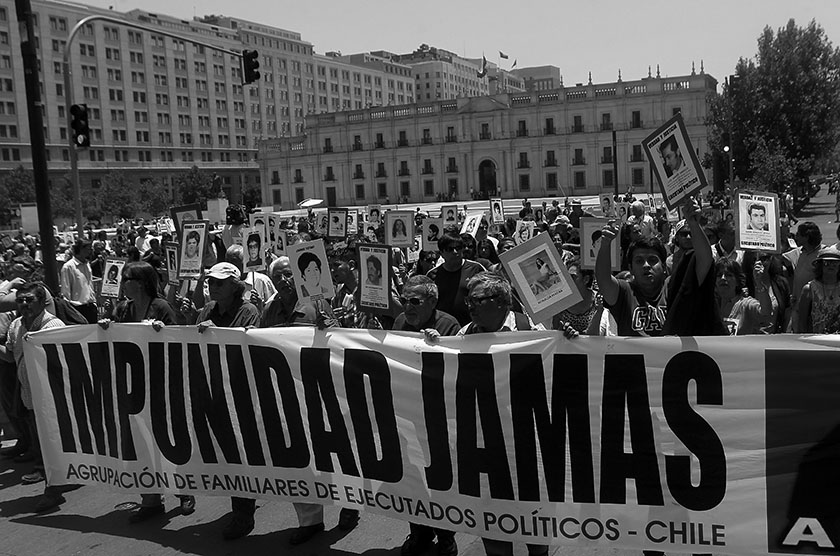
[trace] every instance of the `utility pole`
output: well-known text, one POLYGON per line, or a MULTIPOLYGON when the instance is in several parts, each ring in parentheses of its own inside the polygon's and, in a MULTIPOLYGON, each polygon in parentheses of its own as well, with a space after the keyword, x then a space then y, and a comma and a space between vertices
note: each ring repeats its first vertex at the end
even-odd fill
POLYGON ((28 112, 29 129, 31 142, 31 150, 42 256, 45 274, 45 282, 54 294, 58 295, 58 271, 55 253, 54 236, 48 180, 45 142, 43 128, 42 104, 40 94, 32 10, 30 0, 15 0, 16 13, 19 24, 19 32, 21 39, 21 50, 24 72, 28 112))

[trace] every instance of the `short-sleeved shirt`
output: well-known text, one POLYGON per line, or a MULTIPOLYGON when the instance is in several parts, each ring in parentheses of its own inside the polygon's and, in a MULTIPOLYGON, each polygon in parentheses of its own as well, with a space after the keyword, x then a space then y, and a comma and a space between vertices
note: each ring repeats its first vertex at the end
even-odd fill
POLYGON ((658 297, 651 300, 647 299, 627 281, 621 280, 618 283, 619 288, 617 301, 612 305, 608 304, 605 299, 605 304, 616 321, 619 336, 658 336, 662 335, 667 314, 667 289, 664 285, 658 297))
POLYGON ((201 311, 197 319, 198 323, 209 320, 216 326, 221 327, 235 328, 251 326, 259 326, 260 320, 260 313, 256 306, 247 301, 240 299, 236 299, 226 312, 222 313, 216 301, 210 301, 201 311))
POLYGON ((394 323, 393 330, 397 330, 418 332, 422 330, 431 328, 435 330, 442 336, 454 336, 461 327, 458 321, 451 315, 443 311, 435 309, 430 318, 427 322, 418 327, 414 327, 405 320, 405 313, 401 313, 396 319, 394 323))

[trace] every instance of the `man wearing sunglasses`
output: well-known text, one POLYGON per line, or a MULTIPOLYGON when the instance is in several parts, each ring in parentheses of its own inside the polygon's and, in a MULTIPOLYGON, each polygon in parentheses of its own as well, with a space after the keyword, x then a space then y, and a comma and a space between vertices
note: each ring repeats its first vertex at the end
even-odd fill
MULTIPOLYGON (((454 336, 461 326, 454 317, 436 308, 438 301, 438 288, 429 277, 421 275, 411 276, 405 283, 400 301, 405 311, 395 319, 393 330, 418 332, 422 331, 428 336, 454 336)), ((416 556, 426 552, 432 545, 437 536, 436 554, 440 556, 457 556, 458 550, 454 532, 414 523, 409 523, 410 533, 401 548, 401 556, 416 556)))
POLYGON ((444 262, 427 273, 437 286, 439 294, 437 309, 450 314, 457 319, 461 326, 468 324, 470 320, 470 315, 464 301, 467 293, 467 281, 473 276, 485 270, 481 264, 464 258, 465 241, 459 236, 446 234, 438 241, 438 247, 444 262))

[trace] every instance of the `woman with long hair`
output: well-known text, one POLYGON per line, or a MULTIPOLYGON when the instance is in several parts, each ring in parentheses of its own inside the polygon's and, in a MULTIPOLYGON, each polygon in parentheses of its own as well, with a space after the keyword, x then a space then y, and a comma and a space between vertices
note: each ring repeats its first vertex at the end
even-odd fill
POLYGON ((593 289, 594 271, 581 268, 579 259, 574 259, 566 265, 578 290, 582 297, 581 301, 555 315, 552 322, 552 328, 556 330, 563 330, 566 325, 571 325, 579 334, 586 334, 594 315, 599 311, 599 301, 597 293, 593 289))
POLYGON ((829 327, 835 322, 840 311, 840 251, 833 247, 829 247, 822 250, 814 262, 814 278, 803 287, 799 300, 798 328, 794 332, 819 334, 830 332, 829 327))
MULTIPOLYGON (((158 272, 147 262, 129 262, 122 269, 122 291, 127 299, 119 302, 113 311, 111 318, 102 319, 98 323, 103 329, 107 329, 111 322, 124 323, 150 323, 157 332, 165 325, 177 325, 176 314, 167 301, 159 297, 158 280, 158 272)), ((135 523, 141 522, 164 513, 163 495, 156 493, 142 493, 140 507, 129 515, 130 522, 135 523)), ((195 511, 195 498, 190 495, 179 495, 181 512, 184 516, 191 514, 195 511)))
POLYGON ((763 323, 761 305, 758 300, 745 293, 746 278, 740 264, 736 261, 724 258, 717 261, 715 265, 715 295, 718 305, 719 311, 724 323, 731 335, 761 334, 761 327, 763 323))

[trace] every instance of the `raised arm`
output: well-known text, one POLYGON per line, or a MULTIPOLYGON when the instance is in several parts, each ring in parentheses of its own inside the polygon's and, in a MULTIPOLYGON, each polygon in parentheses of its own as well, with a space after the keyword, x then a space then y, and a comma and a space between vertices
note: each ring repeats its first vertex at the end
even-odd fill
POLYGON ((618 229, 612 220, 602 229, 602 238, 599 250, 596 256, 595 275, 602 296, 607 305, 613 305, 618 301, 619 289, 619 284, 616 278, 612 274, 611 251, 611 245, 618 235, 618 229))

